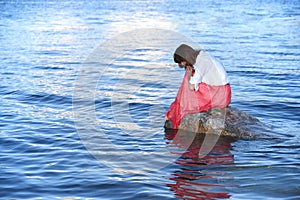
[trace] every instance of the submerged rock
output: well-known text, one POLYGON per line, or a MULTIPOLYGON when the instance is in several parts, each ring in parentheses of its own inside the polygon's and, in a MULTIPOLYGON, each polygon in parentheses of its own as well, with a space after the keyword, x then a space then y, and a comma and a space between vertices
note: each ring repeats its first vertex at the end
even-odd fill
MULTIPOLYGON (((253 139, 263 135, 266 135, 269 131, 268 127, 262 123, 256 118, 247 114, 244 112, 235 108, 229 107, 224 108, 213 108, 207 111, 199 113, 186 115, 182 120, 178 128, 179 130, 183 130, 191 132, 203 133, 208 134, 217 134, 223 136, 228 136, 241 138, 246 139, 253 139)), ((165 123, 165 129, 172 129, 172 125, 170 121, 167 120, 165 123)))

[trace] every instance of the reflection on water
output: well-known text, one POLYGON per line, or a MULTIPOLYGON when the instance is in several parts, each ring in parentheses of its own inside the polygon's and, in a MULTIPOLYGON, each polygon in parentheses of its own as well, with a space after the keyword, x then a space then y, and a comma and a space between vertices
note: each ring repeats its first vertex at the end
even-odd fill
MULTIPOLYGON (((205 147, 206 144, 203 143, 205 136, 204 134, 197 134, 192 143, 185 153, 175 162, 178 166, 178 170, 174 171, 169 179, 175 183, 167 184, 167 185, 177 198, 184 199, 207 199, 226 198, 230 198, 231 196, 226 190, 227 185, 220 183, 226 179, 231 178, 226 175, 226 172, 222 172, 222 166, 226 165, 233 164, 234 160, 234 156, 230 153, 231 147, 231 143, 235 141, 233 138, 228 138, 220 137, 213 149, 206 155, 199 154, 201 147, 205 147)), ((174 144, 179 148, 185 147, 186 143, 193 134, 179 130, 177 131, 165 131, 165 137, 170 143, 174 144)))

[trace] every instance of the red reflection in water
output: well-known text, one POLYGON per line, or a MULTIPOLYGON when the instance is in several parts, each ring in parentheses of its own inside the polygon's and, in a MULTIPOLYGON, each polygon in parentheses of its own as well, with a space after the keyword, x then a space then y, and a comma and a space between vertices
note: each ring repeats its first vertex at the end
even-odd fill
MULTIPOLYGON (((232 164, 234 161, 234 156, 230 153, 231 147, 231 142, 236 141, 231 138, 222 138, 220 137, 207 155, 199 155, 200 150, 203 143, 205 135, 197 134, 196 136, 191 133, 180 131, 173 131, 165 133, 166 139, 170 140, 169 144, 175 145, 176 147, 181 148, 186 147, 190 137, 196 137, 184 153, 181 153, 182 156, 175 162, 180 167, 169 179, 175 182, 174 184, 166 184, 175 194, 176 198, 189 200, 187 199, 212 199, 229 198, 232 196, 226 192, 222 192, 225 190, 225 185, 217 183, 226 176, 226 172, 217 171, 218 167, 220 168, 220 165, 232 164), (181 137, 174 137, 179 133, 181 137)), ((170 152, 176 154, 176 152, 170 152)))

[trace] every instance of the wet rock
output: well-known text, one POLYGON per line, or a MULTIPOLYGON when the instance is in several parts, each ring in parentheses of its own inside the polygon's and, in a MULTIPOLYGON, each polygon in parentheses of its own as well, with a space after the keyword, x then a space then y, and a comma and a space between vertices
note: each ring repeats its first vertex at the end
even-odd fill
MULTIPOLYGON (((202 133, 209 134, 217 134, 223 136, 228 136, 241 138, 246 139, 253 139, 263 135, 267 135, 269 128, 254 117, 249 115, 242 111, 232 107, 225 108, 214 108, 204 112, 193 114, 186 115, 182 120, 178 129, 187 131, 192 132, 202 133)), ((165 129, 172 129, 172 123, 168 119, 165 123, 165 129)))

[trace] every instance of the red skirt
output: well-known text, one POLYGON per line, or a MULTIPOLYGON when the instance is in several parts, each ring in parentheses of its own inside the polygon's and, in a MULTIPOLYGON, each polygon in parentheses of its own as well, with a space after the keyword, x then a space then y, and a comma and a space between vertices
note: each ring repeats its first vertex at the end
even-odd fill
POLYGON ((188 77, 186 73, 179 89, 175 101, 171 105, 169 109, 166 114, 166 116, 172 123, 173 129, 177 129, 180 124, 182 118, 186 115, 205 111, 215 107, 221 108, 225 108, 230 104, 231 100, 231 89, 229 84, 224 85, 220 86, 212 86, 205 83, 199 83, 199 87, 198 91, 193 91, 189 89, 188 84, 188 77))

